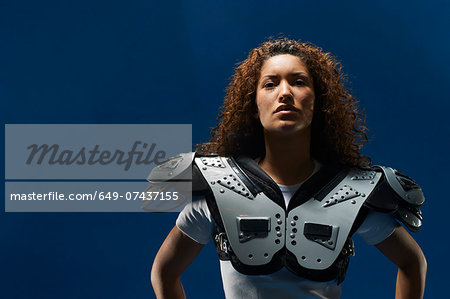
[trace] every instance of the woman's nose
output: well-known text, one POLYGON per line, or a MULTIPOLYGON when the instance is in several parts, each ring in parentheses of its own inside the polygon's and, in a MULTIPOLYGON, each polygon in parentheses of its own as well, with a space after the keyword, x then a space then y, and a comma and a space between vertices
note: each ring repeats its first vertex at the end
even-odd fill
POLYGON ((280 84, 280 86, 279 101, 285 102, 293 99, 293 97, 290 84, 286 81, 282 81, 280 84))

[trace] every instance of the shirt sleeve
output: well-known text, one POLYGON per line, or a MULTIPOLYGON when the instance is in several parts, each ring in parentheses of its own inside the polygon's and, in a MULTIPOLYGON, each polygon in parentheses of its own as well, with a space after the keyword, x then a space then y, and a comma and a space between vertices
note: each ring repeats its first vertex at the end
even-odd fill
POLYGON ((381 213, 374 211, 370 211, 368 215, 362 224, 356 232, 367 244, 371 245, 375 245, 383 241, 393 233, 395 229, 399 224, 395 220, 392 214, 381 213))
POLYGON ((176 221, 176 226, 185 234, 193 240, 201 244, 207 244, 211 240, 214 229, 214 222, 212 218, 211 214, 207 206, 206 201, 204 197, 194 197, 191 203, 187 204, 183 210, 180 213, 176 221))

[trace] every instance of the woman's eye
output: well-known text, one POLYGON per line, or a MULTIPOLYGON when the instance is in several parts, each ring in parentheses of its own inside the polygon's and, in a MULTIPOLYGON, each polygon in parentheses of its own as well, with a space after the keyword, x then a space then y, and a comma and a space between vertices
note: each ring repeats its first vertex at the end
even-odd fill
POLYGON ((307 84, 303 81, 304 80, 299 79, 295 81, 295 85, 299 86, 303 86, 307 84))
POLYGON ((263 87, 266 88, 271 88, 275 86, 276 85, 272 82, 269 82, 265 83, 263 87))

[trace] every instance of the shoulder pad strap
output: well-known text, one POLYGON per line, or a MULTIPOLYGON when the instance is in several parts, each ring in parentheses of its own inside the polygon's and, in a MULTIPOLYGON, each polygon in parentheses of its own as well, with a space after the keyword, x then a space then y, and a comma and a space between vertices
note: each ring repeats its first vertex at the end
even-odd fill
POLYGON ((367 207, 383 212, 394 213, 394 216, 406 226, 410 230, 415 232, 420 230, 422 223, 422 214, 419 207, 425 203, 425 198, 421 188, 414 180, 392 168, 381 166, 374 166, 373 169, 383 173, 383 177, 377 185, 374 193, 366 202, 367 207))

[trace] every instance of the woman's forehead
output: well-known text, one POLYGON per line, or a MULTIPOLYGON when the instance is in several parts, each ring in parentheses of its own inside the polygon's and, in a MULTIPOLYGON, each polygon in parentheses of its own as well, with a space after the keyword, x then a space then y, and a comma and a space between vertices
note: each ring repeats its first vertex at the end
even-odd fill
POLYGON ((294 55, 288 54, 281 54, 279 55, 273 56, 267 59, 263 64, 261 69, 260 76, 262 76, 273 73, 274 76, 278 73, 305 73, 309 76, 309 71, 305 63, 298 57, 294 55))

